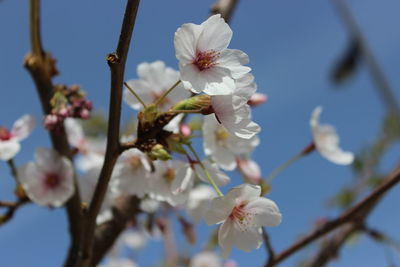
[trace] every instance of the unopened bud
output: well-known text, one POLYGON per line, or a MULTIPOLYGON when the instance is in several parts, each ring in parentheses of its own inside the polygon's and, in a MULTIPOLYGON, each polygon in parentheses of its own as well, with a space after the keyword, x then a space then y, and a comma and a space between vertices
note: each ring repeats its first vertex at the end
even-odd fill
POLYGON ((164 161, 172 159, 171 155, 167 152, 161 144, 156 144, 152 149, 150 153, 149 154, 150 158, 154 160, 159 159, 164 161))
POLYGON ((143 117, 142 117, 145 122, 152 122, 156 119, 157 115, 157 109, 155 105, 148 105, 143 111, 143 117))
POLYGON ((211 96, 204 94, 202 95, 197 95, 179 102, 172 107, 172 110, 196 110, 201 110, 209 108, 211 105, 211 96))
POLYGON ((247 103, 252 107, 254 107, 262 104, 266 102, 268 99, 267 95, 260 93, 254 93, 250 98, 247 103))

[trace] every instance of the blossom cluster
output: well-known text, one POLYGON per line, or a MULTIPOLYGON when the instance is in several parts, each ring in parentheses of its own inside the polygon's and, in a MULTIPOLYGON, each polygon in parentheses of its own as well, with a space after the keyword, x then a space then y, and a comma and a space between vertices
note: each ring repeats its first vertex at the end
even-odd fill
MULTIPOLYGON (((252 118, 252 108, 265 102, 266 96, 256 92, 257 86, 248 66, 249 58, 243 51, 228 48, 233 32, 220 15, 214 15, 199 25, 188 23, 178 28, 174 37, 175 52, 179 63, 179 71, 166 66, 163 61, 145 62, 137 66, 137 78, 125 82, 124 100, 127 105, 138 112, 137 133, 122 136, 120 141, 131 145, 119 157, 112 173, 106 196, 97 220, 99 224, 112 218, 112 202, 122 195, 136 196, 140 201, 140 210, 157 216, 172 208, 180 212, 184 210, 189 218, 197 224, 203 217, 208 225, 219 224, 218 241, 225 259, 233 247, 246 251, 259 248, 262 243, 262 226, 278 226, 283 218, 275 202, 264 197, 263 182, 260 168, 250 155, 260 142, 258 135, 261 128, 252 118), (225 196, 219 188, 230 184, 231 178, 224 172, 236 170, 241 174, 245 183, 227 189, 225 196), (203 158, 196 151, 194 144, 198 136, 202 136, 203 158)), ((62 206, 75 192, 75 179, 83 202, 90 204, 104 160, 106 138, 87 137, 79 119, 87 119, 92 106, 79 87, 59 86, 51 102, 53 109, 45 118, 45 127, 51 130, 65 128, 69 144, 77 152, 76 167, 79 171, 76 175, 71 160, 50 149, 40 148, 35 152, 35 160, 18 168, 18 178, 30 199, 38 204, 53 207, 62 206)), ((322 109, 318 106, 312 114, 310 124, 313 137, 313 146, 327 159, 338 164, 350 164, 354 158, 352 152, 346 152, 338 147, 339 139, 333 127, 319 124, 319 117, 322 109)), ((19 151, 19 141, 25 138, 33 127, 33 118, 25 116, 16 122, 11 131, 0 127, 0 159, 9 160, 19 151)), ((221 261, 213 252, 206 251, 193 258, 190 266, 202 266, 203 261, 215 262, 214 266, 222 266, 221 261)), ((121 237, 128 246, 135 247, 138 242, 147 238, 128 237, 128 230, 121 237)), ((110 258, 110 266, 136 266, 133 262, 124 259, 110 258)))

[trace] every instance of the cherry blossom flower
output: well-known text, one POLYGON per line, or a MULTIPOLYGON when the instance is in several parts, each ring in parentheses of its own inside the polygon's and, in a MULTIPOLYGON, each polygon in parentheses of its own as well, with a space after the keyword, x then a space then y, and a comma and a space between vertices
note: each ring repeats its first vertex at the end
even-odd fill
POLYGON ((262 243, 262 226, 276 226, 280 224, 281 220, 281 214, 276 204, 271 200, 260 196, 262 187, 248 184, 243 184, 230 190, 227 195, 213 199, 210 204, 209 208, 205 214, 205 220, 209 225, 222 223, 219 229, 218 236, 219 242, 224 258, 227 258, 233 245, 240 249, 248 252, 253 249, 259 248, 262 243))
POLYGON ((259 145, 259 139, 255 134, 252 138, 248 139, 241 138, 229 133, 226 128, 219 123, 218 122, 213 114, 204 116, 204 120, 202 128, 204 140, 203 146, 206 155, 211 157, 222 169, 227 170, 232 170, 236 168, 237 164, 236 159, 236 155, 247 154, 251 153, 254 148, 259 145))
POLYGON ((66 132, 68 141, 71 146, 78 150, 82 154, 76 159, 76 164, 79 169, 86 172, 94 168, 99 168, 103 165, 105 150, 105 140, 102 138, 95 139, 85 136, 83 129, 78 119, 70 118, 64 119, 64 125, 66 132))
POLYGON ((220 258, 215 252, 211 251, 204 251, 202 252, 197 254, 191 259, 189 267, 222 267, 222 263, 220 258))
POLYGON ((187 200, 188 194, 190 190, 193 185, 193 180, 189 178, 190 173, 187 173, 187 163, 177 160, 171 160, 166 162, 164 161, 155 161, 154 164, 155 168, 155 172, 150 174, 150 187, 149 196, 154 199, 161 201, 165 201, 174 206, 182 204, 187 200))
POLYGON ((217 197, 217 194, 214 189, 210 186, 204 184, 200 184, 191 190, 189 194, 188 200, 186 203, 186 211, 192 220, 197 223, 204 215, 208 207, 209 203, 213 198, 217 197))
POLYGON ((240 78, 251 70, 248 66, 243 66, 249 62, 248 56, 243 52, 239 50, 227 49, 232 37, 232 31, 227 23, 222 19, 220 13, 210 17, 200 25, 190 23, 184 24, 176 31, 174 41, 176 56, 179 61, 179 65, 181 74, 181 80, 185 88, 196 93, 204 92, 211 95, 220 95, 231 94, 235 87, 235 80, 240 78))
POLYGON ((121 156, 118 163, 115 167, 113 174, 113 179, 111 185, 112 189, 115 194, 119 194, 126 193, 131 195, 135 195, 141 198, 149 192, 149 186, 150 181, 149 177, 151 168, 146 157, 144 153, 134 147, 124 152, 121 156))
POLYGON ((33 116, 27 114, 18 119, 14 124, 10 132, 6 127, 0 127, 0 160, 7 161, 11 159, 19 152, 21 147, 19 142, 26 138, 30 134, 33 129, 35 125, 35 121, 33 116))
POLYGON ((111 257, 106 261, 106 263, 101 264, 100 267, 138 267, 138 265, 130 259, 129 258, 111 257))
POLYGON ((248 101, 249 106, 254 107, 258 106, 259 105, 263 104, 268 101, 268 96, 264 94, 260 93, 254 93, 250 98, 248 101))
POLYGON ((318 106, 314 110, 311 116, 310 123, 312 133, 315 146, 319 153, 328 160, 336 164, 343 165, 347 165, 352 163, 354 159, 354 155, 352 152, 344 151, 339 147, 339 137, 334 127, 330 125, 323 125, 319 124, 319 118, 322 111, 322 107, 318 106))
MULTIPOLYGON (((179 80, 179 72, 171 68, 165 66, 164 62, 160 61, 156 61, 151 63, 146 62, 139 64, 137 68, 138 80, 131 80, 126 83, 133 89, 146 104, 150 104, 155 102, 170 88, 179 80)), ((190 96, 190 92, 184 89, 182 84, 179 84, 173 91, 169 93, 159 105, 160 109, 165 111, 174 104, 190 96)), ((124 95, 124 100, 130 107, 136 110, 140 110, 144 107, 129 90, 125 88, 124 95)))
POLYGON ((73 194, 75 189, 73 180, 74 174, 73 168, 70 160, 63 156, 60 156, 55 150, 44 148, 40 148, 36 150, 35 157, 35 162, 30 162, 22 166, 18 170, 18 177, 29 198, 34 202, 41 205, 56 207, 62 206, 73 194))

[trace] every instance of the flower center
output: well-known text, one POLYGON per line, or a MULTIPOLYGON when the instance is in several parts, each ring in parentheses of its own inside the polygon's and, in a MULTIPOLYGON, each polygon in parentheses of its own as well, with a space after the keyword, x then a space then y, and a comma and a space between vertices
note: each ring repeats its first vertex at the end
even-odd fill
POLYGON ((168 168, 166 172, 165 172, 163 176, 165 180, 166 180, 168 184, 171 184, 173 180, 174 180, 176 175, 176 171, 174 169, 170 168, 168 168))
MULTIPOLYGON (((151 103, 155 103, 159 100, 166 90, 164 90, 164 91, 156 93, 157 92, 153 92, 151 93, 153 98, 153 102, 151 103)), ((170 103, 170 99, 167 98, 169 97, 164 97, 164 99, 158 104, 161 106, 168 105, 166 104, 170 103)))
POLYGON ((8 130, 8 129, 4 127, 0 127, 0 140, 2 141, 6 141, 10 139, 11 139, 12 135, 11 134, 8 130))
POLYGON ((128 158, 128 161, 134 170, 135 170, 141 167, 142 164, 141 163, 140 157, 136 156, 133 156, 128 158))
POLYGON ((253 214, 246 209, 246 205, 249 203, 245 201, 236 205, 232 210, 231 214, 229 215, 229 219, 231 219, 237 226, 239 230, 246 231, 250 227, 252 227, 252 224, 253 214))
POLYGON ((61 178, 58 174, 54 173, 47 173, 44 182, 45 186, 49 189, 53 189, 57 187, 60 183, 61 182, 61 178))
POLYGON ((215 132, 216 139, 219 144, 221 145, 225 144, 227 140, 230 136, 230 135, 223 127, 219 127, 215 132))
POLYGON ((193 64, 197 67, 199 71, 203 71, 215 66, 216 62, 215 61, 218 57, 219 53, 215 51, 211 50, 210 51, 202 52, 197 52, 196 58, 193 60, 192 64, 193 64))

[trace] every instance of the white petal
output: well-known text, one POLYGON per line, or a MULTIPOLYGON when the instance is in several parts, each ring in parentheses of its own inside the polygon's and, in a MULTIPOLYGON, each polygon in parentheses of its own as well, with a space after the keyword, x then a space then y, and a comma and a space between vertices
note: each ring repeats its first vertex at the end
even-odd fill
POLYGON ((11 132, 11 134, 14 138, 15 136, 18 141, 25 139, 32 131, 35 126, 35 120, 33 116, 28 114, 23 116, 15 122, 13 126, 11 132))
POLYGON ((226 49, 220 53, 217 61, 217 65, 226 68, 230 70, 230 75, 235 79, 243 78, 242 77, 251 71, 251 68, 243 65, 249 63, 249 60, 247 54, 239 50, 233 49, 226 49))
POLYGON ((176 57, 180 62, 184 64, 189 63, 194 59, 196 55, 197 43, 198 38, 202 30, 202 26, 189 23, 187 24, 183 24, 175 33, 174 40, 174 44, 176 53, 176 57))
POLYGON ((313 127, 318 125, 319 123, 319 118, 322 111, 322 107, 320 106, 318 106, 313 110, 310 121, 310 126, 313 127))
POLYGON ((253 222, 259 227, 264 226, 278 226, 281 222, 282 216, 276 204, 272 200, 262 197, 256 199, 251 201, 246 207, 246 209, 249 213, 253 214, 254 218, 253 222))
MULTIPOLYGON (((207 160, 203 160, 202 162, 205 167, 213 179, 217 186, 223 186, 229 183, 230 182, 230 178, 218 168, 217 164, 213 163, 211 163, 207 160)), ((201 167, 200 164, 195 164, 195 170, 197 175, 203 182, 210 183, 204 171, 201 167)))
POLYGON ((257 89, 257 85, 254 81, 254 77, 252 74, 248 73, 247 74, 240 78, 235 81, 236 89, 235 87, 234 95, 236 95, 244 98, 248 100, 254 95, 257 89))
POLYGON ((227 219, 231 213, 234 206, 236 205, 235 198, 234 198, 229 194, 225 196, 212 199, 210 203, 209 202, 209 206, 204 215, 204 218, 207 224, 210 225, 221 223, 227 219))
POLYGON ((60 166, 60 156, 55 150, 47 148, 37 148, 35 152, 35 160, 37 167, 43 171, 56 172, 60 166))
POLYGON ((208 50, 220 51, 227 48, 233 35, 232 31, 227 23, 222 19, 220 13, 215 15, 211 16, 205 21, 201 24, 202 28, 202 31, 199 37, 197 47, 198 51, 210 51, 208 50))
POLYGON ((261 187, 257 185, 243 184, 242 184, 231 189, 226 196, 228 197, 237 199, 239 202, 246 201, 251 201, 260 197, 261 191, 261 187))
POLYGON ((10 141, 0 141, 0 160, 2 160, 7 161, 11 159, 19 152, 21 147, 19 143, 18 142, 13 140, 8 140, 10 141))
POLYGON ((222 254, 223 258, 227 259, 228 258, 235 241, 235 237, 232 232, 233 230, 233 224, 232 220, 227 219, 220 227, 218 233, 218 241, 222 251, 222 254))

